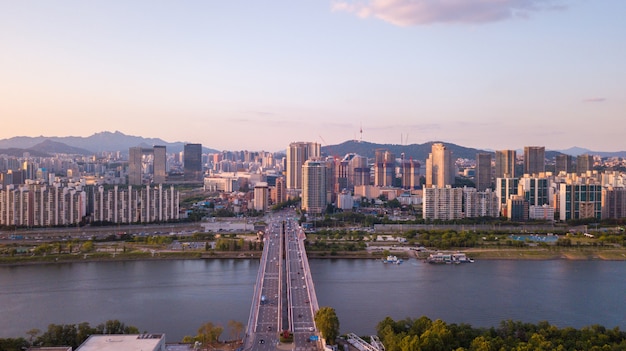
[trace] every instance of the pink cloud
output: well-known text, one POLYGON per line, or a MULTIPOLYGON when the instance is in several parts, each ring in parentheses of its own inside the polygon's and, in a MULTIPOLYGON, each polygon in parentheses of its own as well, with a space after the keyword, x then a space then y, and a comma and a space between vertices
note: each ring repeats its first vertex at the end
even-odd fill
POLYGON ((337 1, 332 4, 332 10, 352 13, 362 18, 375 17, 398 26, 410 26, 437 23, 482 23, 493 22, 513 18, 528 18, 532 13, 544 10, 550 10, 563 9, 563 6, 554 4, 556 0, 366 0, 362 1, 356 0, 351 2, 347 1, 337 1))
POLYGON ((606 98, 598 97, 594 97, 596 98, 588 98, 583 100, 583 102, 586 102, 597 103, 606 101, 606 98))

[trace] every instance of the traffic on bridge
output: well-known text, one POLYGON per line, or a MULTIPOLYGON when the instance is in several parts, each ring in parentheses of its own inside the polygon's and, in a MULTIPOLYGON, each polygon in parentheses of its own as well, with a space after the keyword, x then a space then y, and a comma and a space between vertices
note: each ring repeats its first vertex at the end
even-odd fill
POLYGON ((295 218, 295 212, 291 211, 267 216, 268 223, 263 238, 264 246, 254 291, 252 304, 244 346, 244 350, 294 350, 311 351, 323 349, 320 336, 316 328, 314 320, 315 313, 319 308, 304 246, 305 234, 295 218))

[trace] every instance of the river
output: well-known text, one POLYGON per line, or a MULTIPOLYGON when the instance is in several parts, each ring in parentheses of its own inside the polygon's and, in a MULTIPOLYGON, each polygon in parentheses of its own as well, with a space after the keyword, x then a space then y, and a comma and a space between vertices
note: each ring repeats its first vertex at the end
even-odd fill
MULTIPOLYGON (((457 265, 431 265, 412 259, 400 265, 384 264, 377 260, 315 259, 309 262, 320 306, 331 306, 337 311, 342 333, 353 332, 362 335, 375 333, 376 323, 388 316, 397 319, 408 317, 417 318, 423 315, 451 323, 468 323, 477 327, 497 326, 500 321, 509 319, 535 323, 544 319, 560 327, 571 326, 579 328, 591 324, 626 328, 626 261, 511 261, 493 260, 457 265)), ((230 319, 247 323, 259 263, 255 260, 237 259, 216 259, 210 260, 135 261, 127 262, 98 262, 0 267, 0 310, 3 314, 0 324, 0 337, 24 337, 30 328, 46 330, 48 324, 63 324, 87 322, 94 326, 112 318, 148 332, 164 332, 169 342, 180 341, 184 335, 194 335, 201 324, 210 321, 225 326, 230 319)), ((229 337, 225 330, 222 339, 229 337)))

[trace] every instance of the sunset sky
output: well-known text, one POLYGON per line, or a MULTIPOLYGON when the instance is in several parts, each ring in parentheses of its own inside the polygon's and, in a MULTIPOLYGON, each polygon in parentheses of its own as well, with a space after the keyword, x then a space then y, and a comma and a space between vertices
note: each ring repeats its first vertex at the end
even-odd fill
POLYGON ((58 1, 0 0, 0 139, 18 136, 88 136, 97 132, 118 130, 126 134, 197 143, 216 149, 279 151, 293 141, 315 141, 329 145, 358 137, 362 125, 363 140, 380 143, 408 144, 439 140, 484 149, 516 149, 528 145, 543 145, 552 150, 578 146, 600 151, 626 150, 626 2, 619 0, 476 0, 250 1, 72 0, 58 1))

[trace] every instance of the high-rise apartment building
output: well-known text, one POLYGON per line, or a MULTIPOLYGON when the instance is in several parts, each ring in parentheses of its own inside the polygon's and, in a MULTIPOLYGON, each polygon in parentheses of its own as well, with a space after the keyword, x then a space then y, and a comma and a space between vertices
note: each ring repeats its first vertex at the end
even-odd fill
POLYGON ((302 181, 302 167, 307 160, 312 159, 317 159, 321 157, 321 147, 319 143, 311 142, 296 142, 289 144, 286 154, 286 186, 288 190, 301 189, 303 188, 302 181))
POLYGON ((602 216, 602 187, 600 183, 592 179, 579 179, 559 184, 559 220, 564 221, 572 219, 579 219, 594 218, 600 220, 602 216))
POLYGON ((507 216, 507 202, 509 198, 513 195, 517 195, 518 191, 519 178, 496 178, 496 189, 495 193, 498 198, 499 206, 499 211, 501 216, 507 216))
POLYGON ((475 178, 476 182, 476 189, 480 192, 484 191, 489 188, 491 188, 492 181, 492 155, 489 153, 478 153, 476 156, 476 174, 475 178))
POLYGON ((384 187, 388 187, 393 186, 393 181, 395 173, 395 155, 387 150, 381 149, 377 149, 375 152, 375 157, 374 172, 375 170, 374 185, 377 186, 384 187))
POLYGON ((577 156, 576 161, 576 173, 580 174, 584 174, 588 171, 594 170, 593 169, 594 163, 594 159, 592 155, 586 154, 582 155, 577 156))
POLYGON ((326 179, 326 163, 322 161, 307 160, 302 167, 302 201, 301 205, 303 210, 310 214, 321 214, 326 210, 327 202, 326 179))
POLYGON ((464 204, 465 209, 464 212, 464 218, 483 217, 499 217, 499 207, 498 198, 494 192, 489 189, 485 191, 478 191, 474 188, 468 188, 463 188, 464 204))
POLYGON ((626 218, 626 188, 622 187, 616 187, 610 186, 602 189, 602 219, 611 219, 626 218))
POLYGON ((555 157, 555 175, 559 175, 561 172, 566 173, 571 173, 573 170, 573 163, 572 156, 570 155, 560 154, 555 157))
POLYGON ((354 155, 349 162, 349 166, 351 174, 352 174, 351 181, 349 179, 349 185, 351 182, 351 188, 354 188, 355 186, 368 185, 370 184, 370 168, 368 165, 367 158, 363 156, 358 155, 354 155))
POLYGON ((268 199, 269 195, 268 188, 268 184, 265 182, 258 182, 254 187, 254 193, 253 206, 256 211, 266 212, 268 208, 268 199))
POLYGON ((537 206, 550 205, 554 195, 551 185, 550 179, 545 177, 533 177, 525 175, 525 176, 519 179, 518 186, 518 195, 523 196, 530 206, 537 206))
POLYGON ((433 187, 423 189, 423 218, 433 220, 451 220, 463 218, 463 188, 451 188, 450 186, 442 187, 433 187))
POLYGON ((507 201, 507 219, 514 221, 527 221, 529 218, 529 203, 525 200, 523 196, 517 195, 511 195, 507 201))
POLYGON ((525 146, 524 149, 524 173, 531 175, 545 172, 545 147, 535 146, 525 146))
POLYGON ((86 193, 80 189, 74 188, 35 184, 18 186, 10 185, 0 190, 0 226, 62 226, 73 225, 81 222, 86 214, 86 193))
POLYGON ((516 150, 497 150, 495 153, 495 178, 515 178, 516 150))
POLYGON ((402 188, 407 189, 415 189, 419 187, 420 177, 420 164, 418 161, 411 159, 407 160, 402 160, 400 167, 400 170, 402 179, 402 188))
POLYGON ((285 179, 284 177, 280 177, 276 179, 275 192, 276 190, 275 203, 281 203, 286 201, 286 194, 285 179))
POLYGON ((452 157, 452 153, 443 143, 434 143, 431 148, 431 152, 426 162, 426 187, 429 188, 433 186, 441 188, 454 185, 455 179, 455 164, 452 157))
POLYGON ((198 182, 202 182, 203 175, 202 156, 202 144, 184 144, 183 166, 184 176, 185 181, 198 182))

